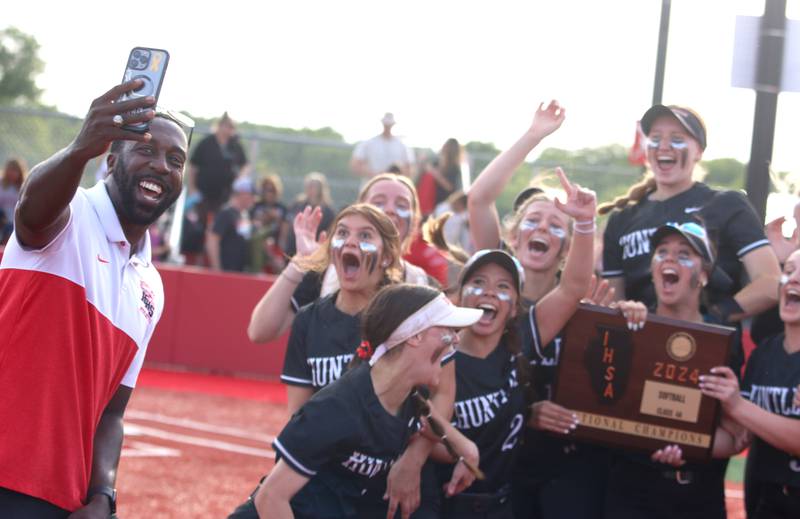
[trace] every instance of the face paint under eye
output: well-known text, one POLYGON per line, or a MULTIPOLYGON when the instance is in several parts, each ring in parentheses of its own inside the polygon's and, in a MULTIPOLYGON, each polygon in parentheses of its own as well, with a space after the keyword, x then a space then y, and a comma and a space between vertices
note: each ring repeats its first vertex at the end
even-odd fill
POLYGON ((784 273, 785 274, 782 274, 780 278, 779 283, 781 286, 786 285, 789 281, 789 275, 784 273))
POLYGON ((463 288, 462 293, 462 297, 473 296, 478 296, 482 295, 484 291, 483 288, 470 285, 468 285, 463 288))
POLYGON ((497 291, 497 298, 501 301, 507 302, 511 301, 512 297, 510 293, 508 292, 503 291, 499 291, 498 293, 497 291))
POLYGON ((370 275, 374 272, 377 264, 377 245, 367 242, 359 242, 359 250, 362 252, 367 269, 370 275))
POLYGON ((562 228, 553 225, 549 226, 549 233, 556 237, 563 240, 566 236, 566 231, 562 228))
POLYGON ((663 262, 667 257, 668 256, 666 252, 662 251, 657 251, 654 255, 654 260, 658 262, 663 262))
POLYGON ((403 219, 407 220, 411 218, 411 211, 410 209, 402 208, 396 208, 395 211, 398 216, 403 219))
POLYGON ((680 265, 687 268, 693 268, 696 264, 694 260, 687 258, 682 258, 682 257, 678 259, 679 266, 680 265))
POLYGON ((443 344, 447 346, 451 346, 455 342, 455 338, 454 334, 450 333, 446 333, 441 336, 442 345, 443 344))
POLYGON ((683 140, 673 139, 670 141, 670 145, 673 149, 678 150, 684 149, 688 148, 688 143, 683 140))
POLYGON ((335 237, 331 240, 331 247, 335 249, 341 249, 345 242, 345 238, 335 237))
POLYGON ((359 242, 359 247, 362 252, 367 253, 377 253, 378 248, 375 244, 367 242, 359 242))
POLYGON ((532 231, 537 229, 540 225, 540 223, 536 221, 527 220, 523 220, 520 224, 520 230, 528 230, 532 231))

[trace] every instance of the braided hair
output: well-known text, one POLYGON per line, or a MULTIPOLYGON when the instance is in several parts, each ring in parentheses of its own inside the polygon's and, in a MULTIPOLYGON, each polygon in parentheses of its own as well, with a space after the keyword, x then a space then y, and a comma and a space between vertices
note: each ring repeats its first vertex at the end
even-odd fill
POLYGON ((634 204, 638 202, 648 195, 656 190, 657 186, 655 178, 652 173, 648 173, 640 182, 631 186, 626 194, 620 197, 616 197, 613 201, 600 204, 597 209, 598 215, 604 215, 610 212, 614 209, 623 209, 630 204, 634 204))

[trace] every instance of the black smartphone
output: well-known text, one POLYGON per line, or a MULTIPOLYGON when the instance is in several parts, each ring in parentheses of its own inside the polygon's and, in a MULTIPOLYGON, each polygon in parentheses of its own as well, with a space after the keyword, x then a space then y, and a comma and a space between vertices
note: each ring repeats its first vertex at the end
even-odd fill
MULTIPOLYGON (((122 82, 130 81, 136 79, 142 79, 143 83, 141 87, 135 90, 124 93, 118 100, 122 101, 151 95, 155 97, 157 103, 169 59, 169 54, 166 50, 142 47, 135 47, 130 52, 122 82)), ((146 132, 149 128, 148 122, 123 125, 124 129, 130 130, 142 133, 146 132)), ((135 114, 146 109, 139 109, 128 113, 135 114)))

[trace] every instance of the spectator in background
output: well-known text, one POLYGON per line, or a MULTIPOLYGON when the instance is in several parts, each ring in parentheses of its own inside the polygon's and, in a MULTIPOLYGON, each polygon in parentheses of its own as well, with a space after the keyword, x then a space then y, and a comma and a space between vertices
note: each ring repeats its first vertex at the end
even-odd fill
POLYGON ((253 228, 250 213, 254 203, 255 187, 253 181, 248 177, 242 177, 233 182, 233 193, 228 204, 216 214, 211 232, 206 235, 206 248, 211 268, 218 270, 244 272, 249 265, 250 249, 249 245, 253 228))
POLYGON ((0 220, 2 227, 0 227, 0 244, 5 244, 13 231, 15 206, 19 197, 19 193, 27 172, 27 168, 24 160, 17 158, 12 158, 6 162, 0 182, 0 220))
POLYGON ((246 173, 248 162, 244 151, 236 134, 236 126, 226 111, 214 127, 214 133, 201 140, 193 152, 190 160, 189 179, 189 187, 191 192, 198 191, 201 196, 203 207, 208 214, 207 222, 211 220, 215 212, 224 206, 230 196, 233 182, 238 176, 242 176, 246 173))
POLYGON ((414 162, 414 152, 392 133, 392 128, 396 122, 392 113, 386 113, 382 119, 383 129, 382 133, 368 140, 358 143, 354 149, 350 164, 352 171, 358 176, 362 178, 362 183, 379 174, 388 171, 392 165, 396 165, 404 176, 412 176, 412 166, 414 162))
POLYGON ((261 180, 260 199, 252 209, 252 217, 254 228, 253 237, 251 241, 251 267, 254 272, 264 272, 278 275, 285 265, 283 251, 278 245, 281 227, 287 213, 287 208, 281 201, 283 189, 282 183, 278 175, 270 174, 261 180))
POLYGON ((153 222, 148 228, 148 232, 150 236, 151 248, 151 254, 154 261, 163 262, 168 261, 171 248, 168 239, 166 224, 167 220, 166 213, 160 216, 157 221, 153 222))
POLYGON ((248 163, 245 153, 236 134, 236 126, 226 111, 213 127, 214 133, 201 140, 191 155, 189 169, 189 198, 192 202, 192 208, 187 208, 184 223, 186 231, 182 237, 181 252, 186 258, 186 264, 208 266, 210 260, 205 255, 205 247, 206 231, 213 221, 215 213, 228 201, 233 183, 237 176, 244 176, 248 163), (194 200, 199 194, 199 202, 194 200))
POLYGON ((419 154, 417 167, 419 173, 415 184, 419 199, 419 207, 423 220, 433 213, 436 206, 436 199, 437 183, 434 177, 438 172, 434 163, 437 159, 431 160, 427 150, 419 154))
POLYGON ((461 164, 463 157, 463 150, 457 139, 451 138, 444 143, 439 153, 438 163, 433 175, 436 182, 435 206, 445 202, 452 192, 462 189, 461 164))
POLYGON ((462 190, 457 190, 448 197, 443 207, 452 213, 444 225, 443 231, 446 241, 451 244, 459 246, 463 250, 470 255, 476 251, 470 235, 468 214, 467 207, 467 196, 462 190))
POLYGON ((327 178, 324 174, 317 172, 311 172, 305 176, 303 193, 298 196, 293 204, 289 207, 282 225, 280 245, 286 256, 291 257, 296 253, 296 247, 293 223, 295 216, 304 210, 306 206, 320 207, 323 216, 317 229, 317 238, 319 239, 320 234, 328 229, 334 218, 336 212, 333 207, 327 178))

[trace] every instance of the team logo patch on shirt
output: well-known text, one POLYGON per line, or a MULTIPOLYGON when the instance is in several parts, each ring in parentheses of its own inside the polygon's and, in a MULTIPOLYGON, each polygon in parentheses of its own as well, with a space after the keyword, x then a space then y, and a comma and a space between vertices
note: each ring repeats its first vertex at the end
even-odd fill
POLYGON ((144 280, 140 281, 140 286, 142 290, 142 294, 141 298, 142 306, 140 310, 145 317, 146 317, 149 323, 152 319, 154 314, 155 309, 154 298, 154 293, 144 280))

